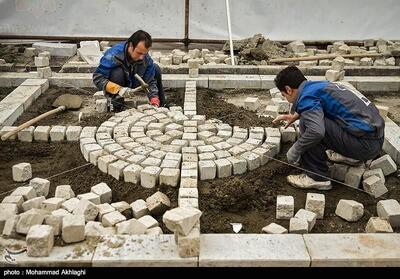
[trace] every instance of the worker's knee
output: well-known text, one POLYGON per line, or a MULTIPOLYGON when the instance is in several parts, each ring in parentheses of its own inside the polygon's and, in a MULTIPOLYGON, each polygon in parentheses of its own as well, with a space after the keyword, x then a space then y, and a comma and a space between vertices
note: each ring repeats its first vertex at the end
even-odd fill
POLYGON ((161 81, 162 76, 161 72, 161 68, 158 66, 160 65, 154 64, 155 68, 155 78, 158 82, 159 79, 161 81))
POLYGON ((111 71, 110 75, 109 80, 119 85, 123 86, 127 86, 125 76, 125 74, 122 68, 121 67, 117 67, 112 70, 111 71))

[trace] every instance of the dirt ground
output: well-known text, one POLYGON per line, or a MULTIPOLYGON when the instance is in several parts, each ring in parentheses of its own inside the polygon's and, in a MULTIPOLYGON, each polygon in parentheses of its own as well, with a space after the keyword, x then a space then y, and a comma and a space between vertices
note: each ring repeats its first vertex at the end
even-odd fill
MULTIPOLYGON (((276 195, 291 195, 295 197, 295 211, 305 206, 306 191, 295 189, 286 182, 286 175, 299 172, 274 160, 254 171, 241 175, 199 183, 199 206, 203 212, 201 223, 202 233, 232 233, 231 223, 243 223, 242 233, 260 233, 262 228, 273 221, 288 228, 288 220, 275 220, 276 195)), ((154 189, 146 189, 140 186, 119 181, 99 171, 97 167, 90 165, 53 177, 52 176, 83 165, 86 163, 81 154, 78 143, 40 143, 0 142, 0 192, 2 193, 21 185, 12 181, 11 166, 21 162, 31 162, 33 170, 33 177, 50 178, 51 184, 50 196, 54 194, 55 186, 69 183, 77 194, 88 192, 91 186, 104 181, 113 189, 113 202, 122 200, 130 202, 140 198, 146 198, 159 189, 171 199, 172 207, 177 206, 177 188, 165 187, 161 186, 154 189)), ((334 185, 332 191, 324 192, 326 199, 325 219, 318 220, 313 232, 364 232, 365 226, 369 218, 376 215, 376 204, 378 200, 366 194, 341 185, 334 185), (349 223, 335 216, 334 212, 339 199, 353 199, 364 204, 365 213, 362 219, 354 223, 349 223)), ((198 88, 198 114, 204 114, 209 118, 218 118, 231 125, 238 125, 242 127, 259 126, 271 126, 271 119, 258 117, 256 113, 240 109, 243 96, 259 96, 263 107, 268 102, 269 98, 264 91, 240 90, 218 91, 198 88)), ((33 104, 32 108, 17 121, 20 123, 48 110, 55 97, 63 93, 90 94, 74 89, 70 90, 55 88, 51 88, 33 104)), ((387 178, 386 183, 389 193, 379 199, 395 198, 400 201, 400 180, 396 173, 387 178)), ((39 125, 76 124, 77 117, 72 111, 47 120, 39 125)), ((183 102, 183 89, 174 90, 166 89, 168 100, 180 106, 183 102)), ((101 118, 84 118, 82 125, 98 125, 110 116, 104 114, 101 118)), ((284 145, 278 158, 284 160, 288 145, 284 145)), ((85 102, 91 102, 92 96, 84 97, 85 102)), ((164 232, 168 232, 163 225, 164 232)), ((4 193, 0 198, 4 198, 4 193)))
MULTIPOLYGON (((95 166, 90 164, 75 170, 62 174, 64 172, 87 164, 80 150, 79 143, 43 143, 37 142, 27 143, 14 141, 12 142, 0 142, 0 193, 2 193, 23 185, 25 183, 17 183, 12 180, 12 166, 17 163, 28 162, 32 164, 33 177, 48 178, 51 183, 49 197, 54 196, 56 186, 67 184, 71 186, 76 195, 90 192, 91 187, 101 182, 105 182, 113 191, 113 202, 124 201, 130 203, 138 199, 145 199, 158 190, 167 195, 171 201, 171 207, 177 207, 177 188, 161 186, 158 186, 152 189, 147 189, 139 185, 119 181, 108 175, 103 173, 95 166)), ((162 223, 161 216, 157 217, 164 232, 169 232, 162 223)), ((0 199, 2 200, 6 194, 1 194, 0 199)))
POLYGON ((400 100, 398 97, 400 93, 400 92, 394 92, 390 93, 387 93, 383 95, 381 94, 365 94, 367 97, 377 105, 381 105, 389 107, 389 111, 388 115, 390 119, 392 119, 395 123, 399 125, 400 123, 400 100))
POLYGON ((0 101, 2 100, 10 93, 16 88, 14 87, 0 87, 0 101))
MULTIPOLYGON (((20 45, 4 44, 0 44, 0 58, 5 60, 8 63, 14 63, 16 68, 23 71, 30 71, 32 67, 35 67, 34 61, 34 57, 30 57, 28 58, 24 56, 25 47, 31 47, 31 45, 20 45)), ((60 67, 66 63, 70 59, 67 57, 50 57, 49 65, 52 67, 60 67)))
MULTIPOLYGON (((43 113, 53 109, 52 104, 57 97, 63 94, 79 95, 82 99, 82 107, 78 110, 68 110, 43 119, 35 124, 35 126, 54 125, 69 125, 92 126, 100 126, 100 124, 109 119, 114 113, 104 113, 100 114, 95 111, 95 100, 92 95, 97 91, 95 88, 71 88, 51 87, 40 96, 18 119, 15 124, 19 125, 43 113), (79 121, 79 116, 81 113, 81 121, 79 121)), ((181 105, 183 104, 183 90, 170 89, 166 89, 166 93, 169 97, 170 102, 181 105)), ((148 98, 142 94, 134 98, 126 100, 125 104, 126 108, 132 108, 139 104, 146 103, 148 98)), ((7 92, 5 88, 3 92, 7 92)))
MULTIPOLYGON (((276 161, 272 161, 264 166, 254 171, 237 176, 209 181, 199 181, 199 205, 203 213, 201 220, 201 232, 206 233, 233 233, 231 223, 243 223, 242 233, 260 233, 263 227, 273 222, 288 228, 289 220, 275 220, 276 195, 290 195, 295 197, 295 212, 304 207, 307 191, 297 189, 289 185, 286 181, 286 175, 300 172, 276 161)), ((355 232, 364 232, 366 224, 370 217, 376 216, 376 203, 381 199, 393 198, 399 200, 400 196, 400 180, 396 173, 386 178, 386 185, 389 190, 387 194, 377 199, 359 191, 336 183, 333 189, 327 192, 313 191, 308 192, 324 193, 326 198, 325 219, 317 221, 316 225, 312 231, 316 233, 355 232), (365 208, 365 214, 358 222, 350 223, 341 219, 333 214, 340 199, 352 199, 362 203, 365 208)), ((224 98, 229 98, 229 102, 235 102, 235 97, 231 99, 229 93, 220 94, 215 91, 199 91, 197 102, 199 114, 204 114, 209 118, 219 118, 224 116, 228 113, 231 117, 221 118, 224 122, 245 127, 260 125, 265 126, 271 126, 270 120, 260 118, 253 112, 241 110, 231 103, 225 103, 224 98)), ((285 161, 285 155, 289 145, 284 145, 283 149, 278 158, 285 161)), ((246 93, 239 90, 232 90, 233 96, 239 96, 246 93)), ((255 92, 262 96, 264 92, 255 92)))

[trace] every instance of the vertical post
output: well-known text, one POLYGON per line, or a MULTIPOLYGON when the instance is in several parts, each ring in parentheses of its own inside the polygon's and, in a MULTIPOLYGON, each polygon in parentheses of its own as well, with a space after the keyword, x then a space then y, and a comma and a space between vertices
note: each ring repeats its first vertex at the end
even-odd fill
POLYGON ((231 65, 235 65, 234 61, 234 57, 233 44, 232 37, 231 24, 230 15, 229 0, 225 0, 226 4, 227 21, 228 27, 229 38, 230 46, 231 64, 231 65))
POLYGON ((185 32, 184 36, 185 36, 183 41, 186 48, 188 48, 189 42, 190 44, 189 35, 189 0, 185 0, 185 28, 184 32, 185 32))

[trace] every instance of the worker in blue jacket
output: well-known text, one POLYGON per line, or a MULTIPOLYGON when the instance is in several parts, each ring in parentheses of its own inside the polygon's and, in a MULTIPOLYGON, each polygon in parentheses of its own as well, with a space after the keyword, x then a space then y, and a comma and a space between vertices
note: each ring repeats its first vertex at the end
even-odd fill
POLYGON ((376 106, 353 87, 327 81, 308 81, 296 66, 289 66, 278 73, 275 79, 275 84, 282 94, 292 105, 291 114, 278 116, 273 122, 282 120, 287 121, 287 127, 299 118, 300 137, 287 152, 287 162, 297 165, 301 163, 307 172, 300 175, 289 175, 287 179, 290 184, 298 188, 328 190, 332 187, 329 178, 327 160, 341 163, 356 164, 378 157, 384 141, 384 131, 385 123, 376 106))
POLYGON ((122 42, 117 44, 106 51, 93 75, 93 82, 98 89, 105 92, 107 97, 111 98, 111 104, 115 111, 121 111, 124 107, 124 98, 132 94, 132 89, 142 85, 133 75, 138 74, 148 84, 149 88, 148 96, 150 104, 157 107, 165 105, 165 98, 162 83, 161 71, 158 65, 154 63, 148 52, 152 44, 152 38, 148 33, 142 30, 137 30, 126 42, 122 42))

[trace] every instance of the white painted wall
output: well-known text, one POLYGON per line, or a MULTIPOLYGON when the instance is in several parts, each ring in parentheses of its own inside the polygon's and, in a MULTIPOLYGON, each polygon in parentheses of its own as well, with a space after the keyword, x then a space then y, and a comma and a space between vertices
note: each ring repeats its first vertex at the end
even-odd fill
MULTIPOLYGON (((184 0, 0 0, 0 34, 72 36, 96 36, 125 37, 141 28, 151 33, 154 38, 184 38, 184 0)), ((235 39, 249 37, 256 33, 260 33, 274 40, 292 40, 296 39, 311 40, 351 40, 371 38, 400 39, 400 0, 395 0, 230 0, 233 35, 235 39)), ((190 0, 190 39, 227 39, 225 0, 190 0)))
POLYGON ((138 29, 143 29, 149 32, 153 37, 164 38, 184 38, 184 6, 181 0, 0 0, 0 34, 37 35, 70 36, 96 36, 125 37, 129 36, 138 29))
MULTIPOLYGON (((230 0, 232 30, 235 39, 248 37, 258 33, 275 40, 292 40, 296 39, 309 40, 336 40, 340 39, 349 40, 372 38, 400 39, 400 0, 247 0, 230 0)), ((200 1, 191 1, 191 16, 190 37, 195 38, 228 38, 225 5, 225 0, 202 0, 200 1)))

